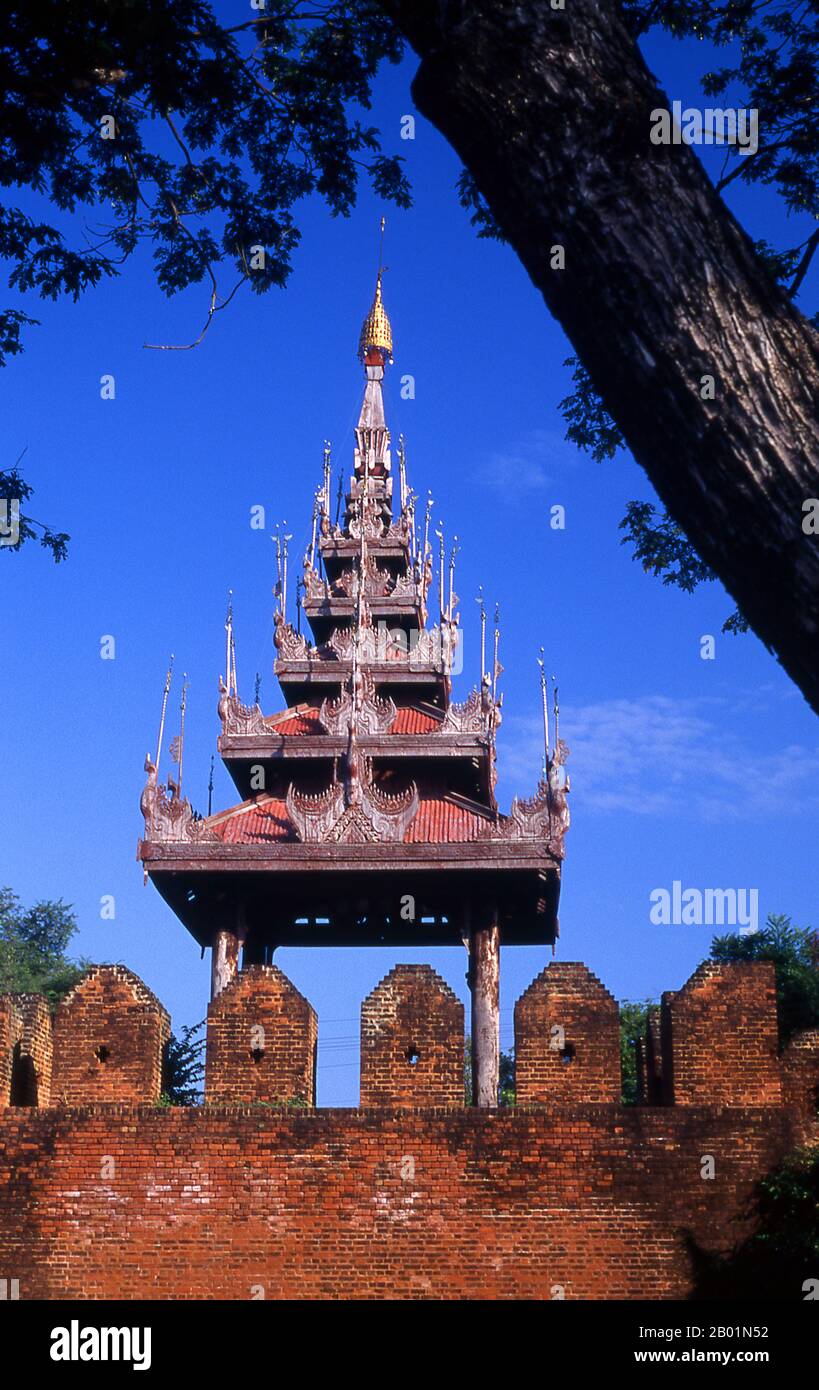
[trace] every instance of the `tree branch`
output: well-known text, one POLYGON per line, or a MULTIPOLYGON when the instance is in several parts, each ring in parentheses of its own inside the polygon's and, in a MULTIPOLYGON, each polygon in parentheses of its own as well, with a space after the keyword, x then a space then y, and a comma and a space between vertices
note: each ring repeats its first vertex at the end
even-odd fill
POLYGON ((819 538, 802 530, 805 500, 819 496, 815 403, 819 390, 819 338, 759 260, 690 147, 650 143, 651 112, 670 103, 656 85, 613 0, 574 0, 561 12, 545 0, 380 0, 422 58, 412 89, 417 107, 447 138, 471 173, 495 220, 570 338, 606 408, 673 517, 817 711, 819 698, 819 538), (552 269, 551 247, 565 246, 565 269, 552 269))

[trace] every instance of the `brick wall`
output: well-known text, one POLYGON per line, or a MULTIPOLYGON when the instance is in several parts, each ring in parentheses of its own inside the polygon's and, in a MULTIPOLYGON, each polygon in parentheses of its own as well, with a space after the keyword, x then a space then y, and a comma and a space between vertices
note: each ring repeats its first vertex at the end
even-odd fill
POLYGON ((21 1079, 26 1100, 15 1102, 35 1105, 49 1105, 51 1097, 53 1050, 52 1022, 47 1000, 41 995, 30 993, 22 993, 15 996, 22 1023, 20 1043, 24 1074, 21 1079))
POLYGON ((308 1002, 277 967, 256 965, 244 969, 208 1006, 205 1097, 207 1103, 274 1102, 300 1101, 315 1105, 315 1061, 318 1030, 317 1016, 308 1002))
POLYGON ((819 1126, 819 1028, 798 1033, 791 1038, 781 1057, 783 1104, 794 1107, 803 1118, 807 1133, 815 1142, 819 1141, 819 1136, 814 1133, 819 1126))
POLYGON ((0 1111, 9 1105, 49 1105, 51 1096, 52 1064, 52 1025, 47 1001, 43 996, 29 993, 0 995, 0 1111))
POLYGON ((546 967, 518 1000, 515 1009, 515 1079, 517 1102, 568 1104, 579 1102, 616 1103, 621 1095, 621 1077, 618 1004, 600 982, 582 963, 552 963, 546 967))
POLYGON ((124 966, 94 966, 60 1003, 54 1017, 54 1055, 51 1099, 58 1104, 77 1105, 96 1101, 141 1102, 160 1098, 163 1050, 170 1033, 170 1020, 166 1011, 140 979, 124 966))
POLYGON ((450 1106, 464 1104, 464 1012, 462 1004, 439 976, 428 966, 397 965, 376 987, 361 1005, 361 1106, 450 1106))
POLYGON ((20 1013, 14 998, 11 994, 0 995, 0 1111, 6 1108, 10 1102, 14 1054, 14 1050, 19 1041, 22 1024, 20 1013))
POLYGON ((663 995, 662 1012, 663 1087, 667 1104, 778 1105, 782 1100, 778 1047, 775 970, 771 962, 720 964, 706 961, 679 991, 663 995))
MULTIPOLYGON (((156 1099, 167 1014, 137 978, 121 967, 94 968, 56 1012, 51 1107, 6 1107, 0 1117, 0 1278, 19 1279, 22 1298, 251 1298, 459 1298, 680 1298, 691 1288, 686 1232, 705 1250, 727 1250, 747 1232, 747 1203, 757 1181, 799 1144, 818 1140, 819 1030, 796 1036, 778 1061, 772 971, 764 964, 705 967, 664 1004, 662 1026, 651 1016, 643 1084, 650 1091, 661 1069, 664 1106, 620 1107, 615 1001, 583 966, 550 965, 517 1003, 518 1107, 486 1112, 463 1106, 463 1008, 429 967, 396 967, 362 1007, 362 1106, 361 1110, 270 1109, 237 1101, 312 1095, 316 1015, 279 970, 257 966, 244 971, 210 1008, 209 1099, 228 1093, 232 1104, 170 1110, 116 1100, 156 1099), (556 1024, 574 1059, 565 1064, 549 1046, 556 1024), (264 1058, 250 1057, 256 1023, 261 1022, 264 1058)), ((0 995, 0 1108, 11 1093, 13 1048, 25 1040, 46 1089, 48 1034, 44 999, 0 995)))
POLYGON ((683 1297, 691 1280, 683 1233, 687 1227, 706 1249, 726 1248, 745 1232, 737 1221, 754 1184, 793 1144, 789 1113, 785 1108, 649 1108, 590 1105, 481 1113, 471 1108, 436 1110, 285 1111, 210 1107, 173 1110, 115 1107, 6 1111, 0 1122, 0 1276, 20 1279, 20 1298, 250 1298, 260 1288, 271 1298, 547 1298, 618 1299, 683 1297), (714 1155, 714 1180, 701 1178, 701 1154, 714 1155))
POLYGON ((657 1105, 664 1103, 662 1053, 661 1010, 658 1006, 650 1006, 647 1011, 645 1035, 636 1039, 637 1081, 638 1104, 657 1105))

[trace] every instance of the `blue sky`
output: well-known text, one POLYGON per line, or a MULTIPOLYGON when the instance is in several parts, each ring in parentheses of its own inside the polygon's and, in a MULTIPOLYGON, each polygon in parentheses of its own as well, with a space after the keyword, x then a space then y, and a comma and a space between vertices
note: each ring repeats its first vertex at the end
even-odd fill
MULTIPOLYGON (((236 298, 195 353, 150 353, 143 342, 186 342, 198 332, 207 300, 203 286, 168 301, 155 288, 147 261, 132 261, 120 278, 91 292, 78 304, 28 304, 43 326, 28 332, 26 352, 2 372, 4 468, 25 448, 24 473, 36 489, 30 513, 71 534, 70 559, 58 568, 36 547, 0 560, 5 593, 7 680, 1 877, 26 901, 61 896, 77 908, 76 954, 128 963, 156 991, 179 1025, 204 1016, 210 967, 135 862, 144 751, 154 745, 168 652, 190 681, 185 776, 187 793, 202 810, 217 732, 217 677, 224 664, 225 592, 234 588, 240 694, 251 703, 257 669, 267 712, 282 706, 272 674, 273 526, 286 518, 297 558, 306 540, 325 436, 348 472, 363 380, 355 354, 358 330, 372 294, 380 205, 364 191, 353 218, 333 221, 318 202, 302 208, 303 240, 287 291, 236 298), (250 529, 250 507, 266 506, 267 531, 250 529), (100 400, 100 376, 115 376, 116 400, 100 400), (100 920, 100 898, 115 895, 116 920, 100 920), (116 660, 100 660, 100 638, 115 637, 116 660)), ((585 961, 619 998, 642 998, 678 987, 709 950, 708 927, 655 927, 649 921, 649 893, 678 879, 684 886, 758 888, 761 915, 777 910, 816 925, 819 742, 814 715, 758 639, 720 634, 733 603, 715 583, 688 597, 643 575, 620 544, 619 522, 629 499, 655 496, 627 454, 597 466, 565 443, 558 403, 569 389, 568 344, 510 249, 476 239, 454 192, 460 164, 440 136, 419 117, 414 142, 398 140, 414 65, 410 60, 379 79, 375 115, 387 147, 405 155, 416 198, 411 212, 387 211, 385 299, 395 335, 395 365, 386 391, 390 426, 406 435, 411 482, 422 495, 430 487, 449 535, 457 532, 466 665, 455 694, 463 699, 478 673, 477 588, 501 604, 504 714, 499 753, 501 804, 535 789, 540 762, 539 646, 560 680, 562 733, 570 747, 573 823, 567 842, 558 957, 585 961), (416 399, 399 399, 398 377, 415 376, 416 399), (549 528, 549 508, 566 508, 566 531, 549 528), (699 657, 703 634, 716 637, 716 660, 699 657)), ((281 951, 276 960, 315 1006, 320 1019, 319 1102, 356 1104, 358 1011, 362 999, 397 960, 429 961, 466 1000, 461 951, 281 951)), ((647 52, 670 97, 693 102, 704 50, 653 40, 647 52)), ((751 233, 783 246, 798 238, 772 194, 737 190, 732 204, 751 233)), ((548 959, 543 949, 508 948, 502 955, 502 1043, 511 1043, 513 1002, 548 959)), ((216 766, 215 809, 238 799, 226 774, 216 766)), ((815 308, 815 274, 801 302, 815 308)))

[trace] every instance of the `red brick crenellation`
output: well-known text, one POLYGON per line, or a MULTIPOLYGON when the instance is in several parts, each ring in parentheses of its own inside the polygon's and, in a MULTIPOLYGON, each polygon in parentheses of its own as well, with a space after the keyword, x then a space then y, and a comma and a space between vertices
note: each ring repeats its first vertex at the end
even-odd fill
POLYGON ((96 1101, 131 1103, 158 1101, 161 1092, 163 1051, 170 1035, 170 1017, 143 981, 124 966, 93 966, 57 1007, 53 1025, 54 1051, 52 1081, 52 1103, 78 1105, 96 1101))
POLYGON ((515 1075, 516 1099, 521 1105, 534 1102, 563 1104, 580 1102, 617 1103, 621 1096, 619 1007, 613 997, 583 964, 569 962, 550 963, 521 996, 515 1007, 515 1075))
POLYGON ((775 969, 771 962, 703 963, 679 991, 662 995, 662 1087, 665 1104, 781 1105, 782 1091, 778 1046, 775 969))
POLYGON ((799 1145, 818 1138, 819 1029, 797 1035, 777 1060, 772 970, 761 965, 708 965, 650 1015, 641 1076, 647 1106, 621 1107, 615 1004, 598 980, 580 964, 550 965, 517 1002, 518 1106, 484 1111, 463 1106, 463 1010, 453 993, 429 967, 396 967, 362 1006, 362 1107, 359 1111, 270 1108, 259 1101, 313 1100, 316 1017, 309 1004, 275 967, 251 967, 232 982, 209 1009, 208 1105, 174 1110, 128 1102, 157 1098, 168 1017, 145 985, 123 967, 95 967, 59 1007, 55 1021, 52 1105, 46 1105, 50 1029, 46 1004, 39 996, 0 996, 0 1177, 0 1276, 18 1279, 22 1298, 251 1298, 432 1298, 681 1298, 693 1281, 686 1233, 706 1251, 727 1250, 747 1232, 748 1201, 758 1180, 799 1145), (556 1060, 551 1045, 556 1024, 573 1060, 556 1060), (36 1075, 38 1109, 22 1081, 36 1075))
POLYGON ((318 1023, 315 1011, 284 974, 274 966, 253 965, 240 972, 209 1006, 207 1023, 205 1100, 215 1104, 296 1102, 315 1105, 315 1075, 318 1023))
POLYGON ((398 965, 379 983, 361 1005, 361 1061, 360 1084, 362 1106, 454 1106, 464 1104, 464 1007, 439 975, 426 965, 398 965))

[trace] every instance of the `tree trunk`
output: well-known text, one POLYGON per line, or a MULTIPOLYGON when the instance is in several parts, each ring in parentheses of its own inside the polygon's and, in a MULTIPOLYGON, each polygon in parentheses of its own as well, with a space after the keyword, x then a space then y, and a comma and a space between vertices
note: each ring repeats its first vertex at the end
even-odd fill
MULTIPOLYGON (((653 145, 649 138, 652 109, 669 108, 611 0, 566 0, 566 10, 552 10, 548 0, 380 0, 422 58, 412 91, 418 108, 449 140, 473 176, 501 229, 566 332, 629 446, 668 509, 732 595, 752 626, 819 712, 819 536, 803 532, 806 500, 819 497, 819 462, 815 426, 819 363, 819 337, 767 274, 747 238, 719 198, 693 151, 684 145, 653 145), (552 247, 565 246, 565 269, 551 269, 552 247), (703 377, 714 377, 716 399, 702 399, 703 377)), ((509 351, 525 348, 505 323, 509 351)))

